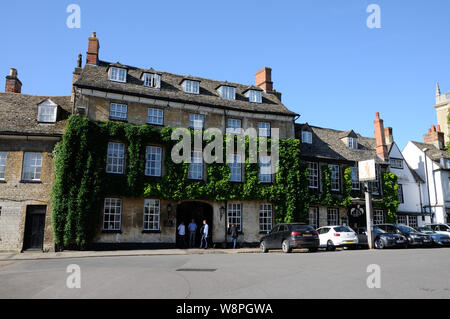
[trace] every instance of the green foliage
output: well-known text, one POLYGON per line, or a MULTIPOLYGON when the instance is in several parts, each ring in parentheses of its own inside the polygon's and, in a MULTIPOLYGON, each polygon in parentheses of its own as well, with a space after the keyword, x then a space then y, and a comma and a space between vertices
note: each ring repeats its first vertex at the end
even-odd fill
MULTIPOLYGON (((449 152, 450 154, 450 139, 447 143, 446 148, 448 153, 449 152)), ((447 120, 447 124, 450 125, 450 110, 448 111, 447 120)), ((450 138, 450 135, 449 136, 450 138)))
POLYGON ((279 141, 279 168, 274 182, 266 184, 259 182, 259 164, 250 162, 248 156, 248 137, 245 142, 246 156, 244 183, 229 182, 230 170, 227 163, 212 163, 207 166, 207 181, 194 181, 187 179, 189 163, 176 164, 172 161, 170 154, 172 148, 178 141, 171 141, 172 128, 166 127, 159 129, 147 124, 140 126, 119 122, 94 122, 73 114, 69 119, 66 132, 54 151, 56 179, 52 191, 52 224, 55 236, 55 242, 60 246, 75 246, 83 248, 92 240, 98 230, 102 204, 104 196, 147 197, 176 200, 192 199, 217 201, 236 200, 267 200, 273 203, 277 222, 307 221, 309 202, 306 166, 300 163, 300 145, 297 139, 284 139, 279 141), (126 144, 126 168, 124 174, 106 174, 107 142, 116 140, 126 144), (165 172, 161 178, 144 176, 146 146, 150 144, 162 145, 164 149, 165 172))
POLYGON ((385 209, 386 213, 386 223, 396 223, 397 217, 397 213, 400 202, 399 203, 398 188, 398 178, 393 172, 387 172, 382 175, 383 191, 384 195, 382 200, 382 204, 385 209))

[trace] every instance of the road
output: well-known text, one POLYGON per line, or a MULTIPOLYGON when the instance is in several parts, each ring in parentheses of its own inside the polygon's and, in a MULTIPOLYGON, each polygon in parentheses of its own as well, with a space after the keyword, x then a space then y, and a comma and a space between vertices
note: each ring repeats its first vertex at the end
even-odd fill
POLYGON ((450 292, 450 249, 409 249, 376 251, 360 250, 347 250, 331 252, 320 251, 316 253, 298 252, 291 254, 284 254, 280 252, 225 255, 224 254, 161 256, 96 257, 41 260, 25 260, 0 263, 0 298, 188 298, 322 298, 450 298, 450 292), (81 273, 80 288, 67 288, 66 281, 69 274, 65 271, 70 264, 79 265, 81 273), (369 289, 367 285, 368 272, 367 267, 372 264, 380 265, 381 287, 369 289))

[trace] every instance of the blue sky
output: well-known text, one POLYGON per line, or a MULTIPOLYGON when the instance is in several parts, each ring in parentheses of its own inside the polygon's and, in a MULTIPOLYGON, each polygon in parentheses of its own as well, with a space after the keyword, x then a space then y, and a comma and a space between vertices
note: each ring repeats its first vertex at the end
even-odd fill
POLYGON ((185 1, 89 1, 85 0, 25 1, 3 2, 0 14, 0 24, 2 32, 2 49, 0 53, 0 86, 4 89, 4 78, 11 67, 17 68, 23 85, 22 93, 46 95, 70 95, 72 73, 78 53, 83 53, 83 61, 87 50, 87 39, 94 30, 100 40, 100 59, 142 67, 151 67, 165 71, 249 84, 254 83, 254 73, 265 66, 271 67, 275 89, 283 93, 283 104, 301 115, 300 122, 344 130, 353 129, 365 136, 373 136, 375 112, 379 111, 386 125, 394 128, 394 138, 402 149, 409 140, 423 141, 423 135, 436 120, 434 107, 435 82, 439 81, 443 92, 450 91, 449 65, 450 42, 448 38, 450 2, 446 0, 422 1, 305 0, 301 1, 215 1, 207 0, 185 1), (366 27, 367 6, 374 3, 381 7, 381 29, 370 29, 366 27), (66 7, 73 3, 81 6, 81 29, 68 29, 66 7))

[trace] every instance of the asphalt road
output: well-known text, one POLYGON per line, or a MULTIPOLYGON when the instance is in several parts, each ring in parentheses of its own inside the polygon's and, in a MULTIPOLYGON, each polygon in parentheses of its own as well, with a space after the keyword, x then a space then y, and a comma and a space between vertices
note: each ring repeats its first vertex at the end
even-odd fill
POLYGON ((0 263, 0 298, 187 298, 367 298, 450 298, 450 249, 409 249, 407 250, 386 250, 382 251, 350 250, 331 252, 320 251, 316 253, 298 252, 286 255, 280 252, 226 255, 222 254, 163 256, 107 257, 58 259, 48 260, 29 260, 0 263), (69 275, 66 271, 69 264, 79 265, 81 273, 80 288, 67 288, 66 281, 69 275), (380 265, 381 288, 367 288, 367 278, 372 274, 367 272, 367 267, 372 264, 380 265))

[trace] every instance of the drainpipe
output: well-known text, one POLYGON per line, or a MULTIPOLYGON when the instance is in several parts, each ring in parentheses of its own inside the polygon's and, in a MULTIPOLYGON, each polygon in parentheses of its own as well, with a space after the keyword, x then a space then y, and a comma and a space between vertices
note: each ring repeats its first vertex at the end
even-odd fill
POLYGON ((431 211, 431 201, 430 196, 429 183, 427 165, 427 158, 426 153, 428 150, 428 148, 424 148, 422 151, 424 152, 425 172, 425 174, 427 186, 428 201, 428 205, 431 221, 432 224, 433 222, 433 215, 431 211))

